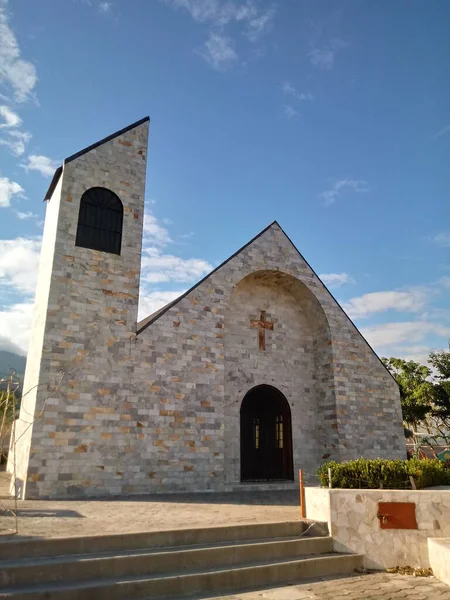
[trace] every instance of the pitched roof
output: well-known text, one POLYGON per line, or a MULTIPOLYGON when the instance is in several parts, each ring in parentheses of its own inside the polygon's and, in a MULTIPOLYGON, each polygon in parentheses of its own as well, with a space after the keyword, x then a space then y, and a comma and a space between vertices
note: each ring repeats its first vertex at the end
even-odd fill
POLYGON ((276 220, 269 224, 269 225, 238 250, 189 289, 177 298, 153 313, 149 316, 142 320, 137 325, 137 330, 136 334, 138 335, 154 322, 166 312, 194 290, 236 256, 262 235, 275 224, 279 226, 282 231, 284 232, 276 220))
MULTIPOLYGON (((150 120, 149 116, 147 116, 118 131, 75 153, 66 158, 63 162, 63 165, 68 163, 74 160, 96 148, 131 130, 140 125, 150 120)), ((50 199, 62 174, 63 166, 59 166, 56 170, 53 177, 46 194, 43 201, 50 200, 50 199)))
POLYGON ((137 323, 137 328, 136 335, 140 334, 173 307, 177 305, 178 303, 210 277, 260 237, 274 225, 277 225, 298 254, 314 275, 320 282, 324 288, 344 315, 352 325, 365 343, 391 377, 397 383, 391 372, 387 368, 369 343, 356 326, 351 318, 349 317, 340 304, 298 249, 276 220, 275 220, 266 227, 243 246, 208 274, 180 296, 137 323))

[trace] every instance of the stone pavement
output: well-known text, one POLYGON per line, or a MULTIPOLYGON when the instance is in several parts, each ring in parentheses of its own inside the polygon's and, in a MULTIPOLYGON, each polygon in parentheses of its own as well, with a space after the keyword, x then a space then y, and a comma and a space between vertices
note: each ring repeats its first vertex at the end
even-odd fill
POLYGON ((404 600, 450 600, 450 587, 442 583, 433 577, 417 577, 380 572, 372 574, 310 582, 289 586, 224 596, 215 596, 213 600, 404 600))
MULTIPOLYGON (((283 522, 300 520, 299 495, 297 491, 208 494, 181 494, 123 497, 116 498, 64 501, 52 500, 30 500, 18 502, 18 527, 20 536, 37 536, 47 538, 114 534, 204 527, 256 523, 283 522)), ((14 509, 14 503, 12 499, 0 494, 0 540, 9 538, 9 534, 14 528, 14 518, 6 515, 5 508, 14 509)))

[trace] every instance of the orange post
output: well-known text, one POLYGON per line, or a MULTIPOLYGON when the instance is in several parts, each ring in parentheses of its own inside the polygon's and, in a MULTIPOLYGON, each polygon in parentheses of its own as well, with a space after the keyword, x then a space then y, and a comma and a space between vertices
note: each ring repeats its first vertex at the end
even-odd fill
POLYGON ((301 468, 299 471, 299 475, 300 497, 300 502, 301 518, 306 518, 306 512, 305 499, 304 486, 303 471, 301 468))

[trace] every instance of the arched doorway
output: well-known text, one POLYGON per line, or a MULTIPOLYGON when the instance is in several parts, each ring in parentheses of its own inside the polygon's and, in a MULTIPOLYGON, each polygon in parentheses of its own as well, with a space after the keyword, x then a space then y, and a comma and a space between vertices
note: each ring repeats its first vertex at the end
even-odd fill
POLYGON ((243 399, 240 412, 241 432, 241 481, 279 480, 293 480, 292 438, 291 413, 289 405, 283 394, 274 387, 267 385, 260 385, 249 391, 243 399))

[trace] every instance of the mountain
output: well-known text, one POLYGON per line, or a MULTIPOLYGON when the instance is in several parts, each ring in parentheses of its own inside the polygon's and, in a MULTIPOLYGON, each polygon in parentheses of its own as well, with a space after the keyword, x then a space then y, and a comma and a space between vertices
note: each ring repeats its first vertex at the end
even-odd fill
POLYGON ((23 377, 25 371, 26 357, 21 355, 4 350, 0 350, 0 379, 8 374, 10 368, 14 369, 19 377, 23 377))

